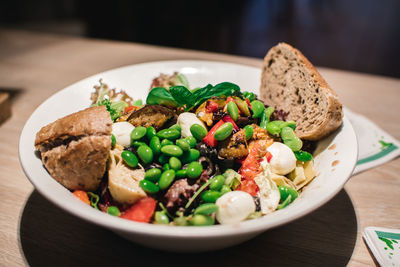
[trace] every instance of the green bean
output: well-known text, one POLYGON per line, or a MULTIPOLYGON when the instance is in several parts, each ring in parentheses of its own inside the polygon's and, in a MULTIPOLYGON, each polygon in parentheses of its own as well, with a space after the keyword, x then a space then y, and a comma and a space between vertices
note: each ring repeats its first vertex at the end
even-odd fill
POLYGON ((143 145, 148 145, 144 142, 140 141, 133 141, 131 145, 134 147, 139 147, 143 145))
POLYGON ((193 161, 197 161, 199 159, 200 155, 200 154, 199 150, 193 148, 188 151, 185 151, 181 157, 180 156, 181 162, 185 164, 193 161))
POLYGON ((150 169, 145 172, 145 176, 144 179, 154 182, 158 182, 158 181, 160 178, 162 171, 158 168, 153 168, 151 169, 150 169))
POLYGON ((181 161, 177 158, 176 157, 172 157, 169 159, 169 163, 170 167, 176 171, 180 169, 181 169, 182 165, 181 161))
POLYGON ((294 151, 299 151, 302 147, 303 144, 301 140, 295 134, 292 128, 288 127, 283 127, 281 130, 281 137, 283 141, 283 143, 293 150, 294 151))
POLYGON ((211 203, 215 203, 218 198, 222 196, 222 193, 217 191, 209 190, 205 191, 201 194, 201 197, 204 202, 211 203))
POLYGON ((192 179, 197 178, 200 176, 203 170, 203 166, 198 162, 196 161, 192 161, 194 162, 189 163, 186 170, 187 174, 188 177, 192 179))
POLYGON ((239 116, 239 111, 237 105, 236 106, 235 102, 232 101, 227 104, 227 109, 228 113, 234 121, 238 121, 237 120, 239 116))
POLYGON ((262 116, 264 109, 264 105, 261 101, 255 100, 250 103, 252 108, 253 115, 251 116, 254 118, 260 118, 262 116))
POLYGON ((137 153, 139 157, 143 163, 148 164, 152 162, 154 157, 153 152, 150 147, 146 145, 142 145, 137 149, 137 153))
POLYGON ((181 131, 181 126, 179 124, 175 124, 172 126, 168 128, 170 129, 174 129, 179 131, 180 133, 181 131))
POLYGON ((120 216, 120 212, 118 208, 119 207, 113 206, 109 206, 107 209, 107 213, 111 215, 119 217, 120 216))
POLYGON ((193 137, 193 136, 189 136, 184 139, 189 143, 190 147, 191 148, 195 148, 197 144, 197 142, 196 138, 193 137))
POLYGON ((176 173, 176 177, 179 178, 183 178, 187 176, 187 173, 185 169, 180 169, 182 170, 177 170, 176 173))
POLYGON ((298 196, 298 192, 294 189, 290 187, 286 186, 278 186, 278 187, 280 193, 281 201, 282 201, 286 200, 290 195, 291 197, 291 201, 294 201, 298 196))
POLYGON ((165 163, 163 166, 163 170, 165 171, 166 170, 170 170, 171 168, 170 164, 169 163, 165 163))
POLYGON ((222 195, 231 191, 232 191, 230 187, 227 185, 223 185, 220 191, 222 195))
POLYGON ((179 226, 188 226, 189 224, 187 218, 188 217, 182 216, 174 218, 174 225, 179 226))
POLYGON ((175 144, 171 141, 167 139, 163 139, 161 142, 161 147, 168 145, 173 145, 175 144))
POLYGON ((213 213, 217 211, 218 210, 218 206, 216 204, 210 203, 206 203, 199 206, 195 209, 194 214, 199 214, 208 215, 213 213))
POLYGON ((200 141, 207 135, 207 131, 202 125, 198 124, 193 124, 192 126, 191 124, 190 131, 191 133, 196 140, 200 141))
POLYGON ((169 156, 171 156, 180 157, 183 153, 182 149, 179 147, 175 145, 166 145, 161 148, 161 152, 169 156))
POLYGON ((313 159, 313 156, 309 153, 305 151, 295 151, 294 153, 297 160, 304 162, 305 162, 309 161, 313 159))
POLYGON ((261 128, 266 129, 266 126, 270 119, 270 117, 274 111, 274 108, 272 107, 267 107, 269 108, 265 108, 261 117, 260 126, 261 128))
POLYGON ((149 126, 146 131, 146 136, 148 140, 152 140, 150 139, 154 136, 156 136, 157 132, 156 130, 153 126, 149 126))
POLYGON ((147 130, 146 128, 142 126, 139 126, 132 130, 130 137, 131 135, 131 140, 134 141, 140 140, 142 138, 146 135, 147 130))
POLYGON ((160 140, 158 136, 154 136, 150 139, 149 146, 152 150, 154 155, 157 156, 161 153, 161 145, 160 140))
POLYGON ((184 139, 179 139, 177 140, 176 141, 176 145, 177 145, 184 151, 188 151, 190 148, 190 144, 184 139))
POLYGON ((230 122, 226 122, 217 129, 214 134, 214 138, 219 141, 225 140, 228 137, 232 134, 233 126, 234 125, 230 122))
POLYGON ((170 129, 164 129, 158 132, 157 135, 159 137, 165 139, 174 140, 180 137, 181 134, 179 130, 168 128, 170 129))
POLYGON ((174 180, 175 178, 175 171, 171 169, 163 172, 160 179, 158 184, 160 188, 161 189, 163 190, 168 188, 174 180))
POLYGON ((191 218, 190 223, 194 226, 207 226, 212 225, 215 223, 215 219, 212 217, 207 215, 197 214, 191 218))
POLYGON ((251 125, 247 125, 244 127, 245 133, 245 137, 247 140, 251 138, 253 135, 254 131, 252 126, 251 125))
POLYGON ((158 160, 160 164, 164 164, 168 162, 169 160, 169 156, 165 155, 166 154, 161 154, 158 159, 158 160))
POLYGON ((169 219, 167 215, 166 215, 164 211, 159 211, 155 212, 154 218, 156 223, 159 224, 169 224, 169 219))
POLYGON ((158 192, 160 188, 155 184, 151 181, 144 179, 142 180, 140 180, 139 184, 142 189, 147 193, 153 194, 158 192))
POLYGON ((121 153, 121 156, 126 164, 130 167, 134 168, 138 166, 138 158, 130 151, 126 150, 121 153))
POLYGON ((115 134, 111 134, 111 144, 112 148, 115 147, 116 143, 116 139, 114 135, 115 134))
POLYGON ((225 177, 222 175, 218 175, 210 179, 212 180, 209 187, 211 190, 220 191, 225 182, 225 177))

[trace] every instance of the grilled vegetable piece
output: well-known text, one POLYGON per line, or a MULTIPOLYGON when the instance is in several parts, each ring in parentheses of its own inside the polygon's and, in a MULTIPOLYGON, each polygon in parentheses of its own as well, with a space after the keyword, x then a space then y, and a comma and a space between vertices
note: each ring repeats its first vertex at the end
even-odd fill
POLYGON ((85 109, 62 118, 44 127, 37 133, 35 143, 36 149, 40 151, 43 164, 54 179, 70 190, 76 190, 93 191, 97 189, 105 172, 108 153, 111 148, 111 139, 112 123, 110 115, 105 106, 98 106, 85 109))
POLYGON ((156 130, 160 130, 164 126, 172 125, 176 123, 177 119, 176 113, 172 110, 168 108, 162 106, 156 105, 145 105, 145 106, 135 111, 128 117, 127 121, 136 127, 141 126, 148 127, 153 126, 156 130))
POLYGON ((111 195, 116 202, 123 204, 132 204, 142 198, 146 196, 146 194, 139 185, 139 182, 144 179, 145 173, 144 168, 138 168, 134 169, 127 166, 122 158, 121 154, 123 150, 123 146, 117 145, 110 153, 110 158, 108 176, 108 187, 111 195))

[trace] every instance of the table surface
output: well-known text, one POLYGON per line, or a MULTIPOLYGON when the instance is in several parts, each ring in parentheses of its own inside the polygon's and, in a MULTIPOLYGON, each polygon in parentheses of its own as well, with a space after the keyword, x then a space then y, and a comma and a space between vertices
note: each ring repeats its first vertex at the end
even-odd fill
MULTIPOLYGON (((28 181, 20 167, 17 150, 20 133, 25 122, 40 103, 59 90, 90 75, 121 66, 150 61, 181 59, 201 59, 231 62, 260 67, 263 60, 228 55, 138 44, 80 38, 68 36, 0 29, 0 89, 12 93, 12 117, 0 126, 0 266, 29 266, 116 265, 135 264, 139 266, 150 264, 156 265, 187 265, 186 259, 196 266, 229 264, 233 266, 292 265, 298 263, 305 265, 361 266, 375 264, 361 236, 361 231, 367 226, 399 228, 400 214, 398 195, 400 184, 400 158, 352 177, 337 196, 318 210, 292 223, 265 233, 241 245, 219 251, 200 254, 176 254, 151 250, 131 243, 102 228, 95 226, 69 215, 54 206, 39 194, 28 181)), ((354 111, 363 114, 396 138, 400 140, 400 80, 396 79, 323 68, 317 68, 338 94, 343 104, 354 111)))

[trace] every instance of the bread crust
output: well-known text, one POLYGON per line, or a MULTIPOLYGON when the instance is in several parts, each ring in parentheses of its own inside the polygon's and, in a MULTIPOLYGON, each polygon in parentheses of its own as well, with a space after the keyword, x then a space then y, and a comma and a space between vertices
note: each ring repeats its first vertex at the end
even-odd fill
MULTIPOLYGON (((284 51, 292 53, 306 70, 306 75, 318 85, 318 91, 322 99, 327 101, 325 108, 318 103, 316 112, 323 114, 323 118, 318 121, 318 125, 314 125, 311 128, 303 129, 299 126, 295 133, 302 139, 307 140, 318 140, 328 135, 339 127, 342 123, 343 113, 341 104, 336 94, 327 83, 324 79, 310 62, 300 51, 285 43, 280 43, 269 50, 264 59, 261 79, 260 96, 267 104, 277 109, 288 108, 292 109, 297 108, 290 105, 284 105, 284 103, 278 103, 277 99, 273 99, 273 97, 267 97, 278 88, 271 88, 269 81, 274 78, 270 76, 271 60, 274 60, 273 56, 284 51)), ((295 110, 283 110, 289 113, 288 120, 293 119, 293 115, 297 112, 295 110)), ((309 88, 305 88, 305 90, 312 90, 309 88)), ((299 103, 299 105, 304 105, 304 103, 299 103)))

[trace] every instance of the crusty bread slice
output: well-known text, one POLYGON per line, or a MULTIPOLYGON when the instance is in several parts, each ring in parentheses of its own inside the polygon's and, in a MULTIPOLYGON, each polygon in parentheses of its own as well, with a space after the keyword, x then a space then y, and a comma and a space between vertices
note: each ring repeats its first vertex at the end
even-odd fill
POLYGON ((326 136, 339 127, 342 123, 343 111, 337 96, 314 67, 300 51, 285 43, 280 43, 270 49, 265 57, 262 71, 260 93, 260 98, 268 105, 289 113, 287 119, 295 121, 297 125, 296 132, 297 136, 305 140, 318 140, 326 136))

